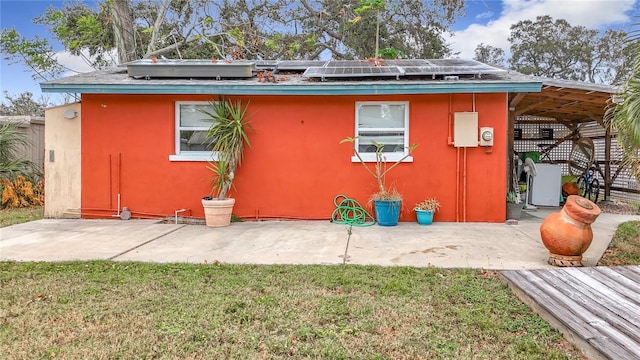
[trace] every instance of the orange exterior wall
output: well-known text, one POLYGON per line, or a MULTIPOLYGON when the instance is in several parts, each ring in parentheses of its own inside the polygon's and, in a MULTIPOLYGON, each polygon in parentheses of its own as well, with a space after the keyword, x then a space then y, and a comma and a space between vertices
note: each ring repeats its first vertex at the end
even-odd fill
MULTIPOLYGON (((354 96, 241 96, 231 97, 250 101, 251 122, 256 131, 249 134, 252 147, 246 150, 244 163, 237 172, 231 196, 236 198, 234 215, 252 219, 286 218, 303 219, 329 219, 334 208, 333 200, 336 195, 344 194, 366 205, 370 194, 376 191, 375 180, 357 163, 351 163, 352 149, 350 144, 338 144, 341 139, 355 134, 355 101, 409 101, 409 142, 420 144, 413 154, 414 162, 402 164, 389 173, 387 183, 395 186, 404 196, 401 221, 415 221, 412 205, 428 197, 436 197, 442 205, 435 217, 436 221, 501 222, 505 219, 507 95, 503 93, 475 94, 475 109, 479 115, 479 127, 494 127, 495 141, 490 153, 483 147, 458 149, 447 143, 452 130, 452 112, 473 111, 473 94, 354 96)), ((174 215, 176 210, 189 209, 179 214, 204 217, 200 199, 210 193, 210 180, 206 162, 171 162, 168 157, 175 152, 175 101, 208 101, 214 97, 207 95, 118 95, 84 94, 82 98, 82 211, 84 217, 109 216, 116 213, 119 193, 122 207, 126 206, 137 217, 174 215)))

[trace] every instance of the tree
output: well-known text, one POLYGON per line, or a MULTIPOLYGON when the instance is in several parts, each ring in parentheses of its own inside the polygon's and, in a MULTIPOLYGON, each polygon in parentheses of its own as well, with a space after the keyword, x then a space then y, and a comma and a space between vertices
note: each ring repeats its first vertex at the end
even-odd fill
POLYGON ((509 62, 512 69, 528 74, 546 77, 603 83, 612 83, 620 80, 626 64, 623 42, 626 33, 619 30, 609 30, 601 35, 595 30, 588 29, 582 26, 573 26, 563 19, 554 20, 549 16, 538 16, 535 21, 527 20, 519 22, 511 26, 511 33, 509 38, 512 56, 509 62))
POLYGON ((209 53, 214 53, 221 57, 230 57, 238 59, 314 59, 321 53, 317 49, 315 37, 304 30, 301 21, 300 4, 293 0, 279 0, 275 1, 261 0, 248 0, 234 1, 211 1, 211 7, 205 19, 212 30, 215 29, 214 35, 207 39, 207 43, 214 51, 209 53))
POLYGON ((474 60, 491 65, 499 67, 505 67, 505 53, 503 49, 480 43, 476 48, 474 52, 475 53, 474 60))
POLYGON ((58 63, 54 56, 55 53, 52 47, 46 39, 42 39, 36 35, 33 39, 29 40, 20 35, 14 28, 9 29, 2 29, 0 32, 0 53, 2 53, 5 60, 9 60, 10 64, 21 63, 25 65, 33 70, 32 78, 35 80, 50 80, 62 74, 64 67, 58 63))
MULTIPOLYGON (((375 55, 376 21, 370 21, 372 16, 379 16, 380 47, 385 48, 385 52, 419 58, 437 58, 449 54, 450 50, 441 35, 448 30, 456 15, 462 12, 465 0, 395 0, 391 1, 362 0, 387 3, 373 14, 369 11, 355 14, 361 0, 225 0, 105 0, 91 6, 77 0, 57 8, 52 7, 33 21, 48 27, 53 37, 63 45, 66 51, 83 58, 96 69, 137 59, 154 57, 183 58, 287 59, 316 59, 322 56, 340 59, 364 58, 375 55), (365 21, 353 23, 348 21, 358 16, 365 21)), ((46 39, 27 39, 11 28, 1 31, 0 50, 10 61, 23 63, 32 68, 40 79, 49 80, 60 76, 65 69, 57 62, 52 46, 46 39)))
POLYGON ((380 24, 380 15, 381 11, 385 9, 387 5, 386 0, 360 0, 358 6, 355 10, 355 13, 359 16, 349 21, 353 23, 357 23, 361 19, 361 15, 371 11, 375 12, 376 31, 375 36, 375 49, 374 58, 379 58, 379 46, 380 24))
MULTIPOLYGON (((640 32, 634 31, 627 39, 627 45, 626 50, 630 57, 630 65, 629 72, 620 94, 621 101, 612 102, 607 110, 606 119, 613 126, 618 129, 618 143, 623 151, 623 157, 622 166, 626 166, 639 182, 640 180, 640 161, 639 157, 640 147, 640 32)), ((640 23, 635 25, 636 28, 640 27, 640 23)))
MULTIPOLYGON (((66 51, 81 57, 94 68, 100 68, 137 59, 154 57, 183 58, 223 58, 229 56, 237 58, 259 58, 302 57, 311 50, 308 45, 315 45, 315 41, 309 41, 307 36, 298 32, 298 26, 294 23, 299 15, 294 9, 296 2, 292 0, 240 0, 236 1, 174 0, 154 1, 108 0, 91 7, 80 1, 63 4, 61 8, 48 8, 44 14, 36 18, 34 22, 48 27, 53 37, 63 45, 66 51)), ((53 51, 49 43, 43 40, 38 51, 32 51, 34 41, 25 38, 16 32, 9 33, 3 29, 2 34, 13 35, 0 43, 0 49, 7 57, 31 67, 33 54, 45 54, 46 58, 53 59, 53 51), (11 46, 16 43, 25 45, 20 47, 11 46)), ((46 80, 59 76, 59 72, 40 77, 46 80)))
POLYGON ((596 49, 597 61, 594 65, 589 67, 591 72, 589 76, 595 82, 609 84, 622 84, 630 74, 628 70, 631 66, 632 58, 632 47, 626 45, 627 41, 627 34, 623 31, 619 30, 608 29, 604 33, 598 40, 596 49))
POLYGON ((4 93, 6 103, 0 103, 0 115, 5 116, 23 116, 43 117, 45 109, 48 105, 45 99, 41 99, 38 101, 34 100, 32 92, 24 92, 15 97, 11 96, 6 90, 4 93))
POLYGON ((375 39, 379 38, 379 49, 393 49, 409 58, 439 58, 449 55, 451 51, 442 36, 449 28, 455 17, 463 11, 465 0, 434 0, 428 1, 408 0, 378 1, 374 0, 356 1, 324 0, 312 2, 308 0, 301 0, 300 19, 305 32, 315 36, 317 49, 328 52, 334 59, 362 59, 376 55, 375 39))

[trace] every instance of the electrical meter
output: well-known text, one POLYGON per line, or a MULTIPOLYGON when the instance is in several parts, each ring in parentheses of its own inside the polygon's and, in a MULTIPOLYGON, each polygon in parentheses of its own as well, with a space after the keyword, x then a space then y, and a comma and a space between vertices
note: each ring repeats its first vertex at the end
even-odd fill
POLYGON ((480 146, 493 146, 494 144, 494 129, 491 127, 481 127, 480 130, 480 146))

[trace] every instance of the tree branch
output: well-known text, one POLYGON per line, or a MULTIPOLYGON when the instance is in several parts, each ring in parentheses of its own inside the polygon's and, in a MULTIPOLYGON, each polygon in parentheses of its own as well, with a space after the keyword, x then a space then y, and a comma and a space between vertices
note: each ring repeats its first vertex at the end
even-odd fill
POLYGON ((161 26, 164 21, 166 13, 170 3, 170 0, 163 0, 159 10, 156 17, 152 31, 151 39, 147 47, 147 52, 146 50, 145 58, 149 57, 149 55, 156 47, 156 43, 158 40, 158 34, 159 36, 161 26))
MULTIPOLYGON (((315 17, 320 18, 324 17, 322 16, 328 17, 329 15, 323 11, 317 11, 311 6, 307 0, 301 0, 301 2, 306 9, 315 17)), ((322 30, 324 32, 331 37, 336 39, 340 41, 344 41, 345 36, 329 29, 324 25, 320 23, 319 26, 322 30)))
POLYGON ((145 58, 166 54, 179 49, 187 44, 192 41, 194 41, 193 37, 191 40, 184 39, 177 42, 168 46, 158 49, 155 50, 149 53, 145 54, 145 58))

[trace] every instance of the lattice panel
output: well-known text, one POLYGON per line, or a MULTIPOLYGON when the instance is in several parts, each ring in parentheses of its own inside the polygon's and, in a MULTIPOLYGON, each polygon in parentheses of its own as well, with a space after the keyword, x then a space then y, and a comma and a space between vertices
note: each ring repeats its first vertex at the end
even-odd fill
MULTIPOLYGON (((542 152, 549 145, 569 134, 569 130, 561 124, 535 124, 519 123, 514 126, 522 131, 522 139, 514 141, 514 151, 519 153, 526 152, 542 152), (543 128, 553 128, 553 139, 542 140, 540 135, 543 128)), ((605 150, 605 130, 597 123, 585 124, 579 128, 579 135, 592 138, 595 148, 594 161, 598 163, 602 172, 604 172, 605 150)), ((567 140, 540 157, 541 162, 560 164, 563 176, 569 174, 567 162, 573 144, 571 140, 567 140)), ((633 176, 626 171, 622 171, 613 182, 612 186, 632 190, 640 190, 640 186, 633 176)), ((611 174, 613 175, 618 169, 617 161, 622 160, 622 151, 617 145, 615 135, 611 142, 611 174)), ((611 199, 635 202, 640 202, 640 194, 611 190, 611 199)), ((604 178, 597 172, 596 177, 604 188, 604 178)), ((600 197, 604 197, 604 189, 602 188, 600 197)))
POLYGON ((559 124, 546 124, 542 125, 536 124, 517 124, 516 127, 522 130, 522 140, 514 140, 514 151, 519 153, 526 152, 544 152, 541 157, 541 162, 561 163, 565 163, 569 155, 572 145, 571 141, 566 141, 548 151, 544 151, 555 143, 559 139, 563 138, 571 132, 564 126, 559 124), (545 131, 543 129, 553 129, 553 139, 542 139, 541 134, 545 131))

